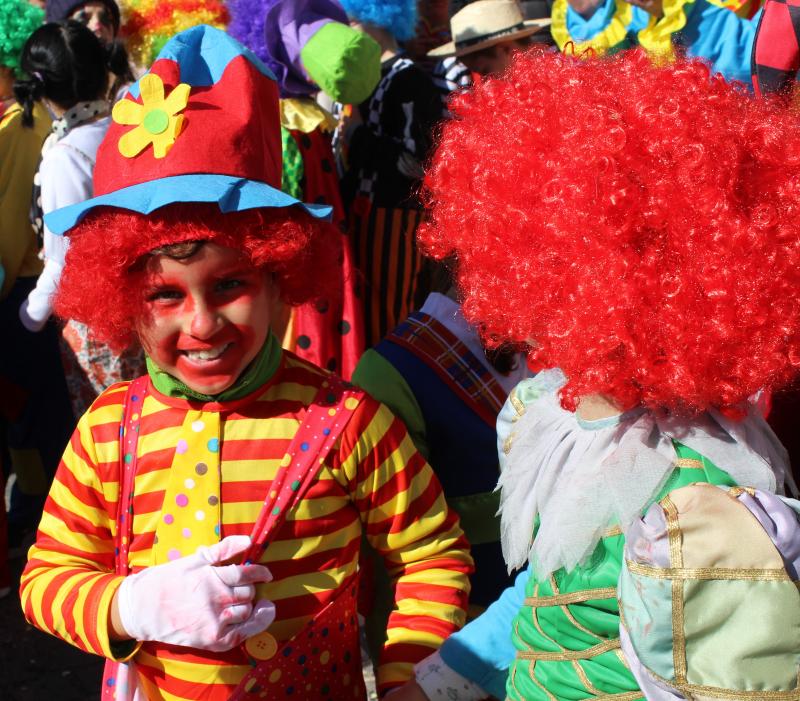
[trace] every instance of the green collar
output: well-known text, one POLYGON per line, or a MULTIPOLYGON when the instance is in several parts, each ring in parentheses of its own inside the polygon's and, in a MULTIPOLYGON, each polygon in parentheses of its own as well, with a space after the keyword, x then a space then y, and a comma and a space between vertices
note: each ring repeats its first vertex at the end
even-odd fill
POLYGON ((275 336, 270 333, 262 349, 232 386, 217 395, 206 395, 195 391, 173 376, 157 367, 150 358, 146 357, 147 370, 154 387, 163 395, 176 398, 206 402, 221 402, 230 401, 242 398, 270 380, 277 370, 282 356, 281 348, 275 336))

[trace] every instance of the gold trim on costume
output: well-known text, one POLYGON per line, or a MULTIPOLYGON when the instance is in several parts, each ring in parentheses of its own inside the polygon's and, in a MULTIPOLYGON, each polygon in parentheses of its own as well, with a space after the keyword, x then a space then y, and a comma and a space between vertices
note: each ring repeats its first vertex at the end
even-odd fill
POLYGON ((677 508, 668 495, 660 501, 665 514, 666 525, 669 539, 670 563, 673 568, 682 568, 683 562, 681 547, 682 539, 678 519, 678 512, 677 508))
POLYGON ((800 586, 800 582, 792 580, 784 569, 703 568, 662 568, 645 565, 631 561, 627 561, 627 567, 632 573, 657 579, 672 579, 677 581, 692 580, 735 580, 739 579, 749 581, 786 581, 793 582, 800 586))
MULTIPOLYGON (((538 620, 538 612, 535 607, 531 607, 531 620, 538 633, 546 640, 556 647, 565 652, 566 648, 558 643, 555 639, 545 633, 541 626, 540 622, 538 620)), ((536 584, 534 590, 534 597, 530 597, 533 599, 538 599, 538 592, 539 584, 536 584)), ((526 643, 529 652, 533 653, 535 649, 526 643)))
MULTIPOLYGON (((548 696, 548 701, 558 701, 539 681, 535 675, 535 661, 529 662, 528 667, 528 675, 533 682, 548 696)), ((514 633, 515 637, 528 647, 529 651, 533 652, 533 648, 528 643, 524 641, 519 632, 519 621, 517 620, 514 625, 514 633)), ((558 646, 558 644, 546 635, 541 630, 537 619, 535 610, 532 610, 532 616, 533 622, 538 631, 547 639, 551 641, 558 646)), ((515 679, 517 669, 517 665, 512 665, 511 684, 514 691, 520 693, 516 686, 515 679)), ((539 585, 535 584, 534 595, 538 591, 539 585)))
MULTIPOLYGON (((567 652, 567 649, 553 638, 545 633, 538 619, 538 611, 536 606, 531 606, 531 620, 537 631, 542 637, 563 652, 567 652)), ((589 693, 596 695, 601 693, 591 682, 577 660, 571 660, 574 671, 589 693)), ((544 599, 550 599, 559 597, 542 597, 538 596, 539 584, 536 584, 534 590, 534 596, 526 598, 524 605, 528 605, 527 600, 534 601, 544 599)), ((538 685, 539 683, 535 676, 535 670, 536 660, 530 661, 530 676, 538 685)), ((558 588, 554 578, 551 574, 550 580, 552 589, 557 592, 558 588)), ((530 653, 534 652, 532 647, 526 644, 530 653)), ((546 693, 550 694, 542 685, 541 687, 546 693)), ((566 606, 562 610, 567 611, 566 606)))
MULTIPOLYGON (((687 669, 686 646, 684 631, 684 609, 682 580, 674 579, 672 583, 672 615, 673 637, 673 659, 676 681, 681 684, 686 682, 687 669)), ((660 502, 664 511, 669 542, 670 556, 670 563, 672 568, 682 568, 683 562, 681 546, 682 540, 678 519, 678 509, 667 495, 660 502)))
POLYGON ((630 670, 630 666, 621 649, 620 650, 616 650, 615 653, 620 661, 626 669, 630 670))
POLYGON ((693 694, 732 701, 751 701, 763 699, 769 699, 773 701, 800 701, 800 681, 797 689, 789 691, 771 691, 761 690, 743 691, 686 683, 681 684, 663 678, 649 669, 648 673, 658 681, 674 688, 684 694, 687 698, 691 698, 693 694))
POLYGON ((750 496, 755 497, 755 489, 751 487, 746 487, 736 486, 732 487, 728 490, 728 494, 734 498, 738 497, 745 493, 749 494, 750 496))
MULTIPOLYGON (((546 694, 548 701, 558 701, 557 697, 552 694, 535 676, 535 660, 529 664, 529 677, 533 682, 540 690, 546 694)), ((519 691, 515 685, 514 687, 515 691, 519 691)))
MULTIPOLYGON (((603 640, 602 636, 598 635, 578 622, 570 611, 567 605, 561 605, 560 608, 569 621, 579 630, 588 635, 598 640, 603 640)), ((561 595, 557 584, 554 575, 550 574, 550 578, 551 588, 555 595, 561 595)), ((614 589, 614 597, 616 597, 616 589, 614 589)), ((599 589, 597 591, 605 591, 599 589)))
POLYGON ((620 525, 616 525, 609 528, 603 533, 602 538, 609 538, 621 535, 624 533, 620 525))
POLYGON ((514 388, 509 396, 509 401, 516 412, 517 412, 518 416, 522 416, 525 412, 525 406, 521 400, 517 397, 516 392, 516 388, 514 388))
POLYGON ((620 643, 619 639, 611 639, 598 644, 583 650, 563 650, 559 652, 531 651, 517 651, 517 659, 540 661, 557 661, 588 660, 613 650, 620 648, 620 643))
POLYGON ((523 605, 534 608, 556 606, 563 606, 569 604, 580 603, 592 600, 599 600, 612 598, 616 598, 617 593, 617 589, 612 587, 590 590, 584 590, 562 594, 561 593, 550 596, 537 596, 525 598, 523 605))
POLYGON ((673 461, 673 466, 677 468, 690 469, 706 469, 702 461, 697 459, 687 458, 680 458, 673 461))

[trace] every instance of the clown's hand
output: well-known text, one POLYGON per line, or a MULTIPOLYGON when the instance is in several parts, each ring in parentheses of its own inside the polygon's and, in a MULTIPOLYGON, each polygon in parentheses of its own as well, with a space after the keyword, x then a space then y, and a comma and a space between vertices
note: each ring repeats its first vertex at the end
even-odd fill
POLYGON ((264 600, 253 603, 256 582, 269 582, 272 578, 268 569, 261 565, 221 564, 245 553, 252 541, 246 536, 229 536, 213 546, 200 548, 196 554, 148 568, 125 578, 117 593, 120 623, 128 636, 139 641, 154 641, 218 652, 230 650, 270 626, 275 617, 275 608, 272 602, 264 600))

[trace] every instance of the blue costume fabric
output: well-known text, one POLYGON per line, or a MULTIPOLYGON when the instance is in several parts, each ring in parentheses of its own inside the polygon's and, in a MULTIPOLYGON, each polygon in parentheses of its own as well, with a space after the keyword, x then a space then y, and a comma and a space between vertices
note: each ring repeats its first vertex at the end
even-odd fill
MULTIPOLYGON (((389 340, 384 340, 373 349, 394 366, 409 386, 420 409, 425 423, 428 459, 441 483, 449 503, 459 512, 459 498, 472 497, 474 502, 491 503, 495 512, 498 499, 493 494, 499 473, 495 430, 473 411, 432 368, 411 351, 389 340)), ((481 542, 484 538, 469 537, 475 562, 475 573, 471 579, 470 603, 482 608, 493 602, 512 580, 507 576, 499 540, 499 519, 487 529, 493 537, 490 542, 481 542)), ((467 525, 463 523, 465 531, 469 532, 467 525)))
MULTIPOLYGON (((713 72, 721 74, 728 80, 735 80, 750 85, 751 56, 756 30, 760 16, 760 11, 750 19, 740 17, 732 11, 705 0, 696 0, 685 5, 686 25, 672 37, 674 44, 685 52, 687 57, 701 59, 707 62, 713 72)), ((616 10, 616 3, 625 0, 605 0, 589 19, 584 18, 570 7, 567 11, 566 27, 569 34, 575 41, 590 41, 608 25, 616 10)), ((640 8, 634 6, 631 23, 627 26, 626 45, 615 48, 626 48, 635 44, 637 33, 647 26, 650 16, 640 8)))

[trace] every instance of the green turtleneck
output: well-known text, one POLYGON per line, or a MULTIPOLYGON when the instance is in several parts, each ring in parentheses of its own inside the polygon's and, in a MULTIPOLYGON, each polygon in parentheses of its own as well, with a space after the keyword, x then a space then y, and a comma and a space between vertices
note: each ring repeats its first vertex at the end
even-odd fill
POLYGON ((204 402, 223 402, 235 400, 245 396, 270 380, 277 370, 280 363, 282 350, 275 336, 271 332, 261 350, 236 381, 227 389, 216 395, 208 395, 197 392, 173 376, 157 367, 150 358, 146 357, 147 370, 154 387, 162 394, 171 397, 204 402))

